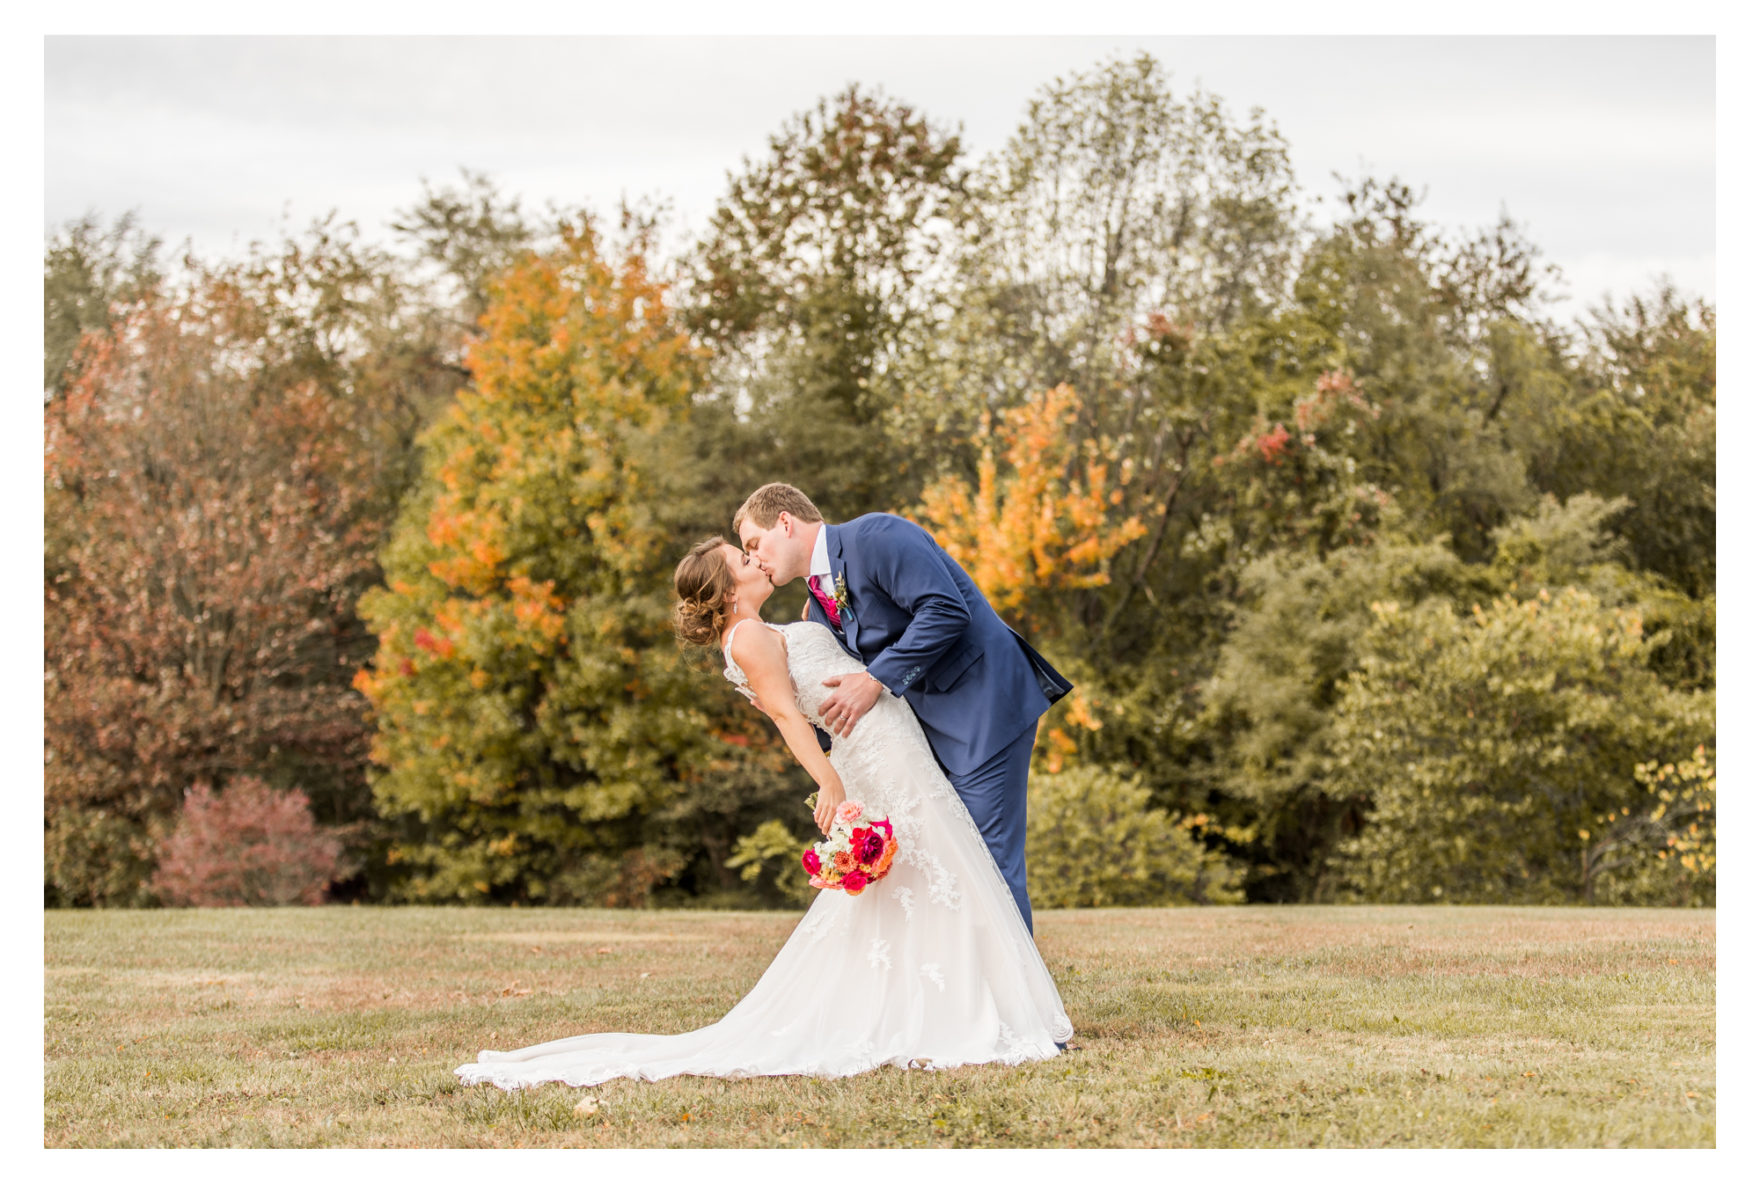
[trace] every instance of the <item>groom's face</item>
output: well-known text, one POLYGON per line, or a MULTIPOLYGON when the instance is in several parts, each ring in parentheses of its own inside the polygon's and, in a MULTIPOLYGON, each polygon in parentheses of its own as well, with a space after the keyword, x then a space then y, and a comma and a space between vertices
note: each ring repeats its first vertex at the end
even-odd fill
POLYGON ((805 574, 811 557, 810 549, 803 550, 803 528, 788 512, 781 512, 772 528, 763 529, 750 519, 743 521, 740 530, 740 539, 745 550, 756 561, 773 585, 781 586, 805 574))

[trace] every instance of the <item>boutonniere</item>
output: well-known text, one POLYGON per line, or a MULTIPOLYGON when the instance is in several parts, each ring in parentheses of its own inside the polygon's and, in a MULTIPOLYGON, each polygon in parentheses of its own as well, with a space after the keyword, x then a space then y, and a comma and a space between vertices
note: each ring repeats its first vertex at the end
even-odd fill
POLYGON ((847 585, 844 575, 840 573, 835 579, 833 600, 841 617, 846 612, 849 606, 849 597, 847 585))

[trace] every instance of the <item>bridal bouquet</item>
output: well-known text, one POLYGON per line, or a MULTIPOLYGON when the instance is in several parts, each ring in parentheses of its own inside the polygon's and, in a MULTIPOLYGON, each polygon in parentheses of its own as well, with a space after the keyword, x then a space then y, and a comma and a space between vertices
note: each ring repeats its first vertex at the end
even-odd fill
MULTIPOLYGON (((848 799, 837 808, 829 837, 805 849, 802 864, 815 888, 841 890, 855 896, 887 874, 897 850, 892 824, 885 816, 866 811, 860 802, 848 799)), ((817 794, 807 800, 810 807, 816 805, 817 794)))

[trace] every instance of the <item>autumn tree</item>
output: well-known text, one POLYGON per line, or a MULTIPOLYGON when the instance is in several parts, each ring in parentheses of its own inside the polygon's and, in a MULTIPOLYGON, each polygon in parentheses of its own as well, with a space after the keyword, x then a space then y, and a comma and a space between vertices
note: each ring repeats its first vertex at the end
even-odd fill
MULTIPOLYGON (((1325 212, 1298 193, 1276 124, 1197 89, 1180 98, 1153 57, 1107 60, 1041 87, 1003 149, 974 165, 957 135, 909 104, 852 86, 793 118, 739 169, 677 273, 654 269, 656 220, 629 208, 600 235, 575 216, 535 216, 479 174, 424 190, 394 221, 396 253, 369 248, 333 218, 233 263, 165 271, 158 244, 130 220, 66 225, 45 248, 45 804, 51 902, 135 903, 184 791, 247 773, 308 794, 317 826, 342 837, 356 895, 547 902, 793 904, 790 846, 809 837, 797 769, 760 715, 720 684, 715 651, 678 651, 665 626, 671 562, 765 480, 802 484, 833 520, 876 509, 916 514, 1079 685, 1041 734, 1039 770, 1154 846, 1177 820, 1181 862, 1231 858, 1251 900, 1392 894, 1365 863, 1398 858, 1447 894, 1492 894, 1500 884, 1609 903, 1715 900, 1715 742, 1695 718, 1716 689, 1716 309, 1663 285, 1564 329, 1548 311, 1557 274, 1507 211, 1479 230, 1436 225, 1397 177, 1348 180, 1325 212), (1538 831, 1522 791, 1558 801, 1568 785, 1542 732, 1587 738, 1593 774, 1570 825, 1538 831), (1519 688, 1497 735, 1454 712, 1479 674, 1503 674, 1519 688), (1497 847, 1444 854, 1472 806, 1497 847), (372 719, 340 688, 366 660, 372 719), (1375 742, 1375 717, 1396 725, 1404 761, 1375 742), (362 731, 376 731, 372 790, 364 786, 362 731), (1521 642, 1557 646, 1520 668, 1521 642)), ((1081 895, 1127 895, 1143 881, 1080 862, 1081 895)), ((775 620, 796 616, 805 590, 789 587, 768 608, 775 620)))
POLYGON ((668 445, 700 381, 699 360, 639 253, 608 251, 590 221, 567 226, 557 252, 529 256, 493 282, 481 338, 469 350, 470 385, 424 439, 424 478, 407 502, 384 558, 387 587, 367 594, 360 605, 379 638, 377 654, 356 681, 376 711, 374 792, 383 811, 415 821, 420 831, 391 851, 408 873, 401 893, 414 899, 634 903, 681 875, 700 848, 688 804, 690 787, 723 756, 694 700, 703 687, 682 660, 669 628, 669 572, 682 547, 672 526, 680 475, 668 445))
POLYGON ((1644 792, 1633 803, 1597 816, 1590 826, 1577 832, 1582 844, 1585 877, 1603 901, 1712 907, 1716 901, 1716 778, 1715 753, 1702 744, 1694 747, 1691 756, 1668 762, 1646 761, 1634 767, 1634 777, 1644 792))
POLYGON ((1020 629, 1046 618, 1025 610, 1029 602, 1059 591, 1107 584, 1109 562, 1113 554, 1145 532, 1136 517, 1109 520, 1108 510, 1122 499, 1116 469, 1091 441, 1085 448, 1074 443, 1069 431, 1077 412, 1075 393, 1067 386, 1059 386, 1018 408, 1005 411, 996 432, 985 434, 975 486, 948 475, 927 488, 915 516, 968 572, 993 606, 1020 629))
POLYGON ((45 858, 49 897, 64 903, 142 903, 155 849, 189 788, 253 772, 284 782, 297 775, 330 798, 357 772, 365 737, 363 707, 346 685, 353 657, 352 601, 370 578, 378 525, 366 505, 373 485, 348 401, 271 332, 269 302, 234 271, 199 272, 186 292, 156 291, 105 335, 89 337, 77 374, 45 411, 45 501, 49 538, 45 561, 45 858))
POLYGON ((341 850, 341 840, 315 826, 305 794, 297 789, 275 790, 260 779, 246 776, 233 779, 219 795, 200 783, 188 790, 177 826, 160 847, 152 888, 168 903, 181 906, 222 907, 320 904, 336 871, 341 850))

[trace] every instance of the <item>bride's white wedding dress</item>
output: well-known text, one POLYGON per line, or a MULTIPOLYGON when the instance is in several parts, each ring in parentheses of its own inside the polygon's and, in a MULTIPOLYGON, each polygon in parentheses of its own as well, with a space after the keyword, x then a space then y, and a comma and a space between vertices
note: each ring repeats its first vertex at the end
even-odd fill
MULTIPOLYGON (((549 1082, 587 1087, 621 1076, 652 1080, 683 1074, 735 1077, 778 1075, 850 1076, 885 1065, 938 1067, 1050 1059, 1072 1031, 1058 991, 974 822, 937 763, 907 702, 885 693, 846 739, 833 734, 830 758, 849 797, 890 816, 900 847, 888 876, 859 895, 822 891, 753 989, 720 1022, 680 1035, 595 1032, 507 1052, 481 1051, 478 1061, 455 1069, 461 1080, 513 1089, 549 1082)), ((816 723, 827 677, 862 668, 818 622, 781 625, 800 712, 816 723)), ((745 676, 729 658, 726 676, 749 697, 745 676)))

